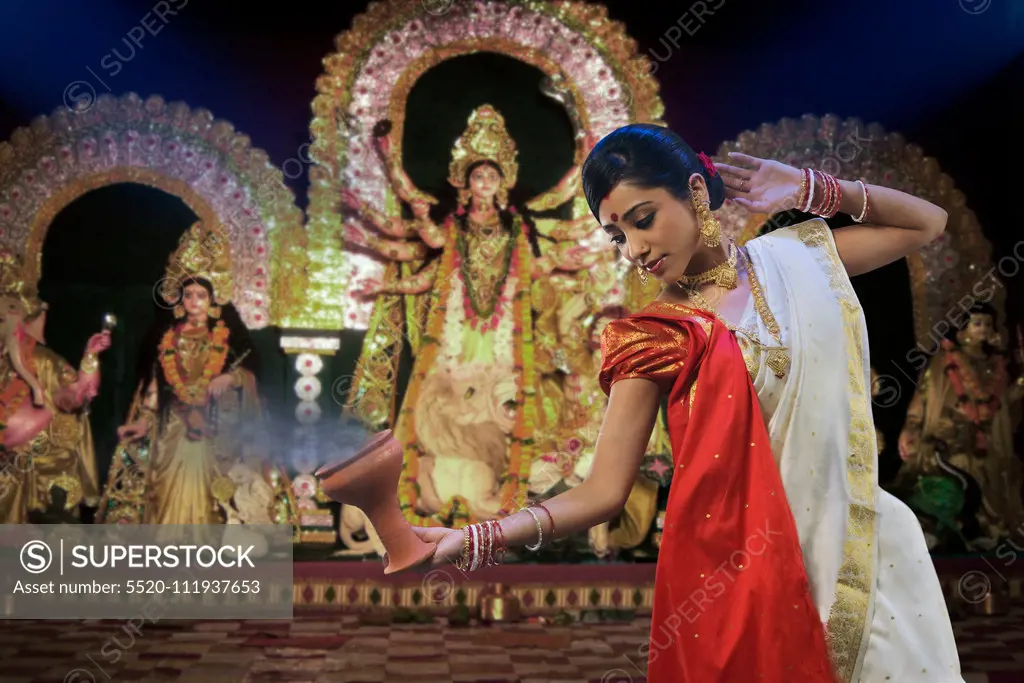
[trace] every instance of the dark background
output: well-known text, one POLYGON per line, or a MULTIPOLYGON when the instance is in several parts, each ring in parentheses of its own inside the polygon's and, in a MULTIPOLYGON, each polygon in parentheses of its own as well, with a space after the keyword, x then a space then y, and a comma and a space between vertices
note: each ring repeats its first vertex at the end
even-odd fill
MULTIPOLYGON (((709 0, 716 12, 691 36, 685 35, 657 71, 668 122, 695 147, 712 153, 721 143, 763 123, 804 114, 854 116, 898 132, 933 156, 967 196, 999 258, 1010 254, 1018 241, 1022 110, 1017 101, 1024 90, 1024 3, 1011 0, 861 0, 857 2, 709 0)), ((309 141, 310 104, 323 57, 334 51, 334 39, 368 3, 360 1, 274 3, 265 5, 237 0, 168 0, 178 11, 156 36, 148 36, 115 76, 100 64, 114 49, 128 56, 123 38, 157 3, 132 0, 91 0, 88 4, 54 0, 3 0, 0 15, 0 140, 38 115, 62 106, 65 90, 73 81, 87 81, 99 93, 152 95, 208 109, 246 134, 280 166, 303 208, 307 190, 301 146, 309 141)), ((98 327, 101 313, 111 309, 122 319, 115 348, 104 359, 105 393, 96 401, 94 420, 117 423, 133 390, 135 348, 153 314, 151 289, 180 233, 195 218, 179 200, 136 186, 118 186, 82 198, 57 218, 45 245, 43 291, 53 308, 47 333, 54 348, 77 364, 85 338, 98 327)), ((521 151, 521 184, 542 190, 556 180, 569 164, 568 121, 530 82, 539 74, 500 56, 484 55, 445 63, 413 89, 406 132, 411 175, 428 190, 443 184, 450 147, 471 108, 487 100, 504 112, 521 151)), ((902 263, 856 281, 868 314, 873 359, 880 372, 891 374, 900 396, 876 405, 876 418, 893 446, 914 386, 910 378, 881 367, 886 359, 903 358, 913 344, 906 270, 902 263)), ((606 3, 613 18, 624 22, 642 49, 667 54, 661 39, 691 4, 636 0, 606 3)), ((273 329, 257 334, 268 395, 285 410, 293 376, 276 348, 273 329)), ((344 374, 354 361, 359 339, 345 334, 345 349, 331 364, 334 374, 344 374)), ((1009 323, 1022 319, 1020 278, 1007 280, 1009 323)), ((103 429, 96 429, 101 471, 111 447, 103 429)), ((890 447, 883 478, 898 464, 890 447)))

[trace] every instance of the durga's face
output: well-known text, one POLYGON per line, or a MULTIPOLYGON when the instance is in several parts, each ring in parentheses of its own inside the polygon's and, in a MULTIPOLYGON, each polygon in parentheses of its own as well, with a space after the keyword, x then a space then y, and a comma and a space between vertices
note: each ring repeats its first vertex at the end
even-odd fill
POLYGON ((210 295, 207 289, 201 285, 192 283, 185 287, 183 291, 182 302, 188 317, 195 319, 204 318, 208 313, 210 306, 210 295))
POLYGON ((474 200, 482 204, 488 204, 493 201, 503 181, 501 174, 497 168, 489 164, 482 164, 473 169, 468 178, 468 186, 472 193, 474 200))

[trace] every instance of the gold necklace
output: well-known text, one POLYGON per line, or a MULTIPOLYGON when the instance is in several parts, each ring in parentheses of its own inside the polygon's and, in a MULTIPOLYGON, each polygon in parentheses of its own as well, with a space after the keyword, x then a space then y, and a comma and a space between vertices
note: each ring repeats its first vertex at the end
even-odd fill
MULTIPOLYGON (((742 266, 747 273, 755 308, 760 318, 778 346, 769 346, 761 343, 755 334, 746 330, 740 330, 720 317, 715 307, 708 302, 695 287, 684 286, 688 297, 700 307, 716 315, 733 332, 741 332, 766 353, 766 364, 779 379, 783 378, 788 371, 791 364, 791 358, 787 348, 782 343, 780 329, 766 301, 755 271, 745 251, 737 250, 742 256, 742 266)), ((732 253, 732 245, 730 245, 730 256, 735 259, 736 253, 732 253)))
POLYGON ((728 255, 727 260, 706 271, 693 275, 683 275, 677 282, 682 288, 692 289, 702 284, 712 283, 730 290, 736 288, 738 284, 737 261, 737 250, 734 244, 730 242, 728 249, 728 255))

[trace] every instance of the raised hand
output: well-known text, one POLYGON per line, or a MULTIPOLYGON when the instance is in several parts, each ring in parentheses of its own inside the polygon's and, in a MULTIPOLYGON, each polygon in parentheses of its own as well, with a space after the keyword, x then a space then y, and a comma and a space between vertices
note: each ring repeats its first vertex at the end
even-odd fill
POLYGON ((342 238, 345 243, 364 247, 368 246, 369 240, 366 231, 351 223, 345 222, 342 227, 342 238))
POLYGON ((429 215, 430 205, 427 201, 420 199, 414 199, 410 204, 412 212, 415 218, 420 219, 427 218, 429 215))
POLYGON ((92 335, 87 342, 86 351, 87 354, 98 354, 110 348, 111 344, 111 335, 110 331, 106 331, 92 335))
POLYGON ((347 189, 342 189, 340 193, 342 202, 345 207, 357 212, 361 210, 364 204, 357 194, 346 188, 347 189))
POLYGON ((716 168, 721 172, 726 189, 726 196, 732 199, 739 205, 753 212, 771 214, 798 208, 799 196, 801 189, 801 170, 776 161, 763 159, 732 151, 728 157, 743 166, 735 166, 727 164, 716 164, 716 168))
POLYGON ((371 300, 377 296, 380 292, 381 284, 379 281, 370 279, 365 280, 352 291, 352 296, 357 299, 362 300, 371 300))

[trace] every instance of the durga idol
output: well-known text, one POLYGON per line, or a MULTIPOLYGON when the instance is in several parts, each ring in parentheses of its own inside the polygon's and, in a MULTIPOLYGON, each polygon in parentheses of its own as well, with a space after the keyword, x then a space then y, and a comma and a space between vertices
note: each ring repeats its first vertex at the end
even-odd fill
POLYGON ((120 444, 112 462, 110 476, 97 518, 106 523, 182 524, 252 523, 260 524, 289 523, 292 517, 285 478, 262 453, 264 418, 255 376, 258 362, 248 331, 229 298, 232 287, 229 256, 218 234, 198 222, 185 233, 170 262, 159 292, 164 301, 139 360, 140 382, 126 423, 117 430, 120 444))
POLYGON ((412 340, 415 362, 395 430, 406 455, 399 496, 408 519, 414 523, 495 518, 517 506, 526 495, 537 452, 552 444, 564 411, 573 405, 563 393, 575 368, 552 369, 547 348, 559 345, 538 322, 538 289, 570 291, 577 274, 597 262, 579 243, 595 229, 592 219, 563 220, 535 217, 531 214, 566 203, 578 189, 579 166, 572 167, 554 189, 517 207, 510 197, 515 191, 519 168, 516 147, 499 112, 486 103, 472 111, 467 127, 453 147, 448 180, 458 199, 450 211, 439 210, 440 224, 433 222, 428 206, 437 200, 414 188, 397 159, 392 158, 385 131, 375 140, 398 198, 410 205, 414 219, 389 218, 368 207, 350 190, 343 191, 343 204, 360 216, 365 231, 346 223, 346 248, 360 249, 389 264, 423 263, 416 273, 368 283, 356 296, 367 298, 398 296, 427 299, 422 335, 412 340))

